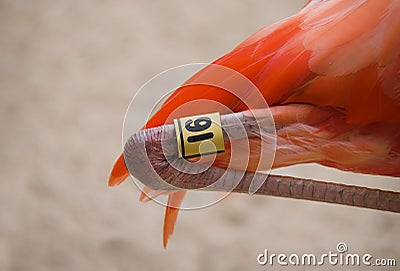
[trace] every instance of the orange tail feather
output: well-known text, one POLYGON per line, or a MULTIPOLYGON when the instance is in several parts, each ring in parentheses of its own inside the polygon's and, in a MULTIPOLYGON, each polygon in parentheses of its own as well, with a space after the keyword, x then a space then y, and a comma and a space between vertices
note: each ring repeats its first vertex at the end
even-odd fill
POLYGON ((173 234, 174 226, 175 226, 179 211, 179 208, 178 208, 181 204, 183 200, 186 193, 186 191, 185 190, 181 190, 169 195, 168 201, 168 205, 166 209, 165 217, 164 221, 163 238, 163 244, 164 248, 166 248, 168 241, 169 237, 173 234))
POLYGON ((123 182, 129 175, 129 173, 126 167, 124 160, 123 154, 121 154, 115 163, 109 177, 108 186, 114 186, 119 184, 123 182))

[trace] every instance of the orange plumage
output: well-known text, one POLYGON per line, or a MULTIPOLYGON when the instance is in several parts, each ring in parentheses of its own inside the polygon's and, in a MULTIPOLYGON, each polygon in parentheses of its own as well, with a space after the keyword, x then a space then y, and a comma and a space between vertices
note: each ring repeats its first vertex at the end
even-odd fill
MULTIPOLYGON (((400 0, 363 0, 329 1, 315 0, 309 2, 303 10, 295 15, 258 31, 233 50, 213 63, 236 70, 251 80, 259 89, 271 108, 275 121, 287 124, 286 128, 277 131, 278 139, 277 151, 274 167, 311 162, 315 162, 345 170, 375 174, 400 176, 400 0)), ((233 95, 220 88, 202 85, 182 86, 174 92, 155 115, 148 122, 144 128, 155 127, 171 121, 174 116, 169 116, 176 108, 190 101, 201 99, 213 100, 223 104, 235 112, 245 110, 245 106, 233 95)), ((110 177, 109 185, 115 185, 121 182, 129 175, 122 156, 116 162, 110 177)), ((177 208, 167 207, 164 228, 164 247, 173 229, 178 212, 177 208)), ((190 107, 190 115, 215 111, 226 113, 222 108, 204 108, 204 106, 190 107)), ((208 66, 187 81, 190 83, 213 71, 213 66, 208 66)), ((169 202, 180 203, 184 196, 184 190, 169 196, 169 202)), ((226 157, 229 153, 229 148, 226 154, 219 154, 214 166, 225 167, 226 157)), ((252 152, 257 157, 257 140, 253 140, 252 152)), ((184 109, 176 114, 185 115, 184 109)))

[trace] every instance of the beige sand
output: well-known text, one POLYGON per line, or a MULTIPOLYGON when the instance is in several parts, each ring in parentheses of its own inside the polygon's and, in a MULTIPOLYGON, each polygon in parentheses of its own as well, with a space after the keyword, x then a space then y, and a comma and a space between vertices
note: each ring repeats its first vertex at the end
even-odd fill
MULTIPOLYGON (((124 113, 132 96, 143 83, 157 73, 173 66, 193 62, 208 62, 228 51, 246 37, 263 26, 296 12, 303 5, 303 0, 257 1, 146 1, 142 0, 100 1, 2 0, 0 4, 0 95, 1 143, 0 164, 1 179, 0 200, 0 270, 263 270, 272 270, 267 266, 257 266, 256 257, 265 248, 276 253, 313 253, 336 252, 336 244, 341 241, 346 242, 350 252, 369 253, 377 257, 400 257, 400 216, 389 213, 317 203, 268 197, 237 195, 210 208, 181 213, 175 233, 166 251, 162 248, 161 233, 164 208, 152 203, 144 205, 138 202, 139 191, 130 180, 114 190, 105 186, 110 168, 121 149, 121 130, 124 113)), ((355 183, 390 189, 400 190, 399 179, 382 178, 348 174, 311 165, 282 171, 282 173, 355 183)), ((152 105, 144 104, 138 111, 138 122, 152 105)), ((360 266, 348 270, 371 270, 375 269, 360 266)), ((306 267, 297 267, 293 270, 310 270, 306 267)), ((293 268, 283 267, 276 269, 289 270, 293 268)))

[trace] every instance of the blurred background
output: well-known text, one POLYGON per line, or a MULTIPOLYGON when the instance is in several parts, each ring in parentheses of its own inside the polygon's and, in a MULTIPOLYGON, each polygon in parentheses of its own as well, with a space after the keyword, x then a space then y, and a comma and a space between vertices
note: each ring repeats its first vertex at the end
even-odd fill
MULTIPOLYGON (((257 255, 267 249, 272 253, 319 253, 336 252, 337 242, 345 242, 352 253, 371 253, 374 257, 391 258, 400 256, 400 216, 390 213, 311 202, 260 196, 234 195, 216 205, 202 210, 181 212, 175 232, 166 251, 162 246, 162 229, 164 208, 154 203, 142 204, 138 202, 139 191, 131 180, 113 189, 107 187, 108 173, 122 149, 121 134, 124 115, 131 98, 144 82, 165 69, 192 62, 209 62, 229 51, 248 36, 262 27, 299 11, 305 0, 243 1, 225 1, 221 0, 191 1, 176 0, 164 1, 125 0, 117 1, 37 0, 33 1, 0 0, 0 151, 0 270, 258 270, 265 270, 272 267, 257 265, 257 255)), ((275 172, 396 190, 400 190, 399 179, 344 173, 312 165, 279 170, 275 172)), ((147 113, 152 104, 143 104, 142 110, 147 113)), ((375 269, 361 266, 349 270, 375 269)), ((296 270, 309 270, 309 267, 295 267, 296 270)), ((275 266, 279 271, 292 268, 275 266)), ((333 268, 325 265, 321 270, 333 268)))

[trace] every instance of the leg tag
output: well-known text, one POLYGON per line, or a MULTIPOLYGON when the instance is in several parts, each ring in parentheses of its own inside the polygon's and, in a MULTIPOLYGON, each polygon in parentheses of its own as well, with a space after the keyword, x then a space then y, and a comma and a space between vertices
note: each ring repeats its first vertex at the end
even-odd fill
POLYGON ((221 153, 225 151, 222 129, 221 125, 220 114, 218 113, 213 113, 201 115, 186 117, 174 120, 175 129, 178 146, 178 156, 181 158, 192 158, 210 154, 221 153))

